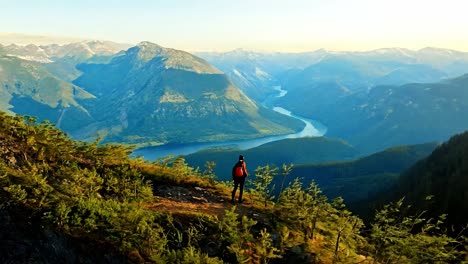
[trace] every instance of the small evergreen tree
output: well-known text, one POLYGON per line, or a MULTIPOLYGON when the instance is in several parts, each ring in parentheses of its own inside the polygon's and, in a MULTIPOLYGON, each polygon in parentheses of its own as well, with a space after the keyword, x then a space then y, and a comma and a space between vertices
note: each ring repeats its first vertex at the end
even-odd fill
POLYGON ((375 262, 384 263, 447 263, 458 260, 467 255, 462 248, 465 238, 461 236, 454 238, 447 236, 442 227, 446 215, 442 215, 437 219, 424 219, 424 211, 416 215, 408 215, 410 206, 403 204, 403 198, 398 201, 384 206, 381 210, 377 212, 371 229, 370 240, 373 246, 373 255, 375 262))
POLYGON ((281 194, 283 192, 284 186, 285 181, 287 177, 291 172, 293 167, 293 164, 288 165, 284 164, 283 164, 281 169, 281 173, 282 179, 280 188, 278 197, 276 202, 278 202, 281 194))
POLYGON ((214 172, 214 168, 216 167, 216 163, 213 161, 207 161, 204 166, 205 166, 205 170, 203 172, 203 176, 209 180, 211 182, 209 183, 214 183, 216 180, 216 176, 214 172))
POLYGON ((255 179, 253 183, 255 190, 263 199, 264 205, 266 209, 267 205, 267 202, 273 199, 275 198, 272 194, 273 188, 274 190, 274 184, 272 187, 271 184, 272 182, 274 177, 276 176, 278 172, 278 168, 272 168, 271 169, 269 165, 268 165, 261 167, 262 166, 257 167, 255 171, 255 179))

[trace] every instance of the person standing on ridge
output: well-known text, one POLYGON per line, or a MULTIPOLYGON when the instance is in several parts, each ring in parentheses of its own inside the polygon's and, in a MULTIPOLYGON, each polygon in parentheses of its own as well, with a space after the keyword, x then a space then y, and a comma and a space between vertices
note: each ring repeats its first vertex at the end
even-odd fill
POLYGON ((241 203, 243 202, 242 198, 244 185, 246 177, 248 177, 248 172, 246 166, 246 164, 242 155, 239 156, 239 161, 235 164, 232 170, 232 175, 234 183, 234 188, 232 192, 232 197, 231 202, 235 203, 235 194, 239 185, 240 194, 239 195, 238 202, 241 203))

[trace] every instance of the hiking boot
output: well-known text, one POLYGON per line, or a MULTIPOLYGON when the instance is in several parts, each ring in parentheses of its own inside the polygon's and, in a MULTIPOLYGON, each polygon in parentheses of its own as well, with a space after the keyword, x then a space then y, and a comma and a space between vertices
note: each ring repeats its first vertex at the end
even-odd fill
POLYGON ((235 204, 235 200, 233 199, 231 199, 231 203, 234 204, 235 204))
POLYGON ((239 203, 243 203, 245 201, 243 199, 239 199, 238 202, 239 203))

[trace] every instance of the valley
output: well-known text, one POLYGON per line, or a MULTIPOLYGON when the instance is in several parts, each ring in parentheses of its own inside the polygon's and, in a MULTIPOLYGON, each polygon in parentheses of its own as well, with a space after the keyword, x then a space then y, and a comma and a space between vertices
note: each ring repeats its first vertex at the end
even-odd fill
POLYGON ((281 89, 281 88, 277 86, 273 88, 278 91, 278 94, 271 94, 262 104, 264 106, 284 115, 295 118, 305 124, 304 128, 300 131, 296 133, 277 136, 272 136, 254 139, 218 142, 200 143, 176 144, 168 144, 161 146, 141 148, 134 151, 132 155, 136 156, 140 156, 148 160, 154 160, 168 156, 174 156, 185 155, 211 148, 215 148, 222 147, 239 149, 239 151, 243 151, 268 143, 285 139, 312 137, 318 137, 326 134, 326 127, 319 122, 294 115, 289 111, 283 108, 274 105, 275 99, 281 98, 287 94, 287 91, 281 89))
POLYGON ((248 97, 223 73, 202 59, 186 52, 163 47, 149 42, 143 42, 124 51, 108 54, 108 50, 117 46, 111 43, 80 42, 63 46, 53 45, 39 47, 32 45, 25 47, 10 45, 0 49, 2 70, 1 75, 1 93, 6 95, 0 109, 20 114, 32 114, 40 120, 48 120, 56 125, 60 119, 60 127, 76 139, 91 141, 98 139, 104 142, 112 142, 146 146, 176 143, 208 142, 258 138, 273 135, 290 134, 301 130, 304 126, 303 122, 263 107, 248 97), (39 52, 26 58, 22 54, 30 50, 39 52), (55 67, 50 65, 57 62, 69 64, 55 67), (67 75, 66 70, 74 70, 67 75))
POLYGON ((0 264, 98 263, 115 264, 468 264, 468 15, 468 1, 381 0, 333 1, 278 0, 196 1, 178 0, 90 1, 25 0, 2 2, 0 20, 0 264))
POLYGON ((403 256, 412 263, 426 263, 433 255, 424 256, 421 249, 429 248, 441 255, 441 262, 462 260, 467 255, 459 247, 466 246, 463 234, 468 220, 464 214, 466 197, 468 108, 468 52, 430 48, 416 50, 393 48, 356 52, 331 52, 323 49, 301 53, 257 52, 240 49, 228 52, 186 52, 145 41, 132 45, 103 41, 81 41, 62 45, 0 45, 0 199, 0 215, 8 242, 8 248, 0 247, 0 260, 9 261, 23 255, 17 252, 23 241, 41 246, 25 247, 35 259, 43 258, 52 247, 61 247, 57 254, 71 261, 81 257, 91 262, 109 258, 138 263, 165 261, 169 263, 192 258, 232 263, 257 256, 266 246, 274 252, 270 260, 280 257, 300 264, 316 255, 325 263, 375 263, 397 258, 392 252, 414 245, 403 256), (244 203, 231 203, 232 165, 241 153, 251 174, 246 181, 244 203), (99 256, 92 256, 83 251, 99 244, 99 256), (382 232, 399 242, 382 245, 382 232), (51 234, 56 238, 51 246, 42 244, 51 234), (408 222, 417 223, 421 230, 405 227, 408 222), (35 218, 31 226, 24 216, 30 214, 35 218), (246 245, 256 245, 255 252, 246 251, 246 245), (27 235, 34 230, 39 237, 27 235))

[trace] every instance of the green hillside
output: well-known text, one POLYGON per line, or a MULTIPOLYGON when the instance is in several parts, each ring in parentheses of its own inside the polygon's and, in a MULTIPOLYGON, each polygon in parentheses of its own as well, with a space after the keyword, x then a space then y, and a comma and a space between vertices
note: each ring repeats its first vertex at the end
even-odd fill
POLYGON ((33 44, 25 45, 26 46, 13 44, 5 46, 0 45, 0 53, 6 54, 28 61, 40 62, 51 74, 65 81, 70 82, 77 78, 81 73, 74 67, 80 63, 89 63, 104 62, 118 52, 129 48, 129 45, 116 43, 108 41, 83 41, 79 42, 73 42, 65 45, 51 44, 38 46, 33 44))
MULTIPOLYGON (((340 198, 328 202, 315 183, 303 186, 298 180, 287 187, 276 202, 270 201, 267 189, 260 188, 246 192, 244 203, 234 205, 229 202, 230 187, 213 180, 210 170, 201 173, 190 167, 180 158, 170 162, 164 161, 152 163, 129 158, 130 148, 117 145, 101 145, 70 140, 68 136, 46 122, 37 125, 32 118, 12 117, 0 111, 0 237, 2 241, 0 248, 0 263, 241 263, 305 263, 313 261, 319 263, 398 263, 459 262, 467 258, 464 237, 451 238, 424 220, 406 215, 403 222, 391 218, 398 215, 399 204, 391 205, 377 214, 371 229, 365 229, 361 220, 349 212, 340 198), (407 227, 417 222, 424 227, 422 232, 407 227)), ((260 173, 257 178, 267 179, 268 175, 260 173)))
POLYGON ((466 216, 466 194, 467 180, 466 182, 467 158, 466 151, 468 147, 468 131, 451 137, 447 142, 440 145, 427 157, 419 161, 412 166, 401 173, 397 180, 387 191, 379 193, 369 199, 350 204, 352 211, 357 213, 366 220, 371 219, 375 211, 381 209, 383 205, 389 202, 398 200, 403 198, 405 202, 414 205, 407 211, 412 213, 418 210, 424 210, 426 218, 433 218, 446 213, 445 227, 453 233, 464 229, 468 220, 466 216))
MULTIPOLYGON (((416 144, 434 141, 443 141, 448 139, 451 135, 462 132, 468 128, 468 123, 466 117, 468 113, 468 75, 435 83, 415 83, 398 86, 375 86, 368 91, 352 92, 344 90, 339 90, 337 85, 325 86, 317 90, 319 103, 316 104, 312 101, 307 101, 307 97, 301 95, 303 100, 298 104, 294 98, 287 105, 295 105, 295 109, 290 108, 296 113, 318 120, 328 126, 327 135, 344 139, 357 148, 366 153, 372 153, 393 146, 399 145, 416 144), (325 95, 331 95, 335 98, 331 100, 325 95), (330 93, 325 92, 330 88, 330 93)), ((314 90, 309 90, 309 96, 314 96, 314 90)))
POLYGON ((203 168, 206 161, 212 161, 216 162, 215 173, 222 180, 230 180, 232 167, 240 154, 244 155, 249 170, 253 172, 257 166, 263 166, 267 164, 273 164, 280 167, 283 163, 288 164, 295 164, 318 163, 335 161, 350 160, 357 158, 359 154, 357 150, 347 143, 341 140, 322 137, 310 137, 308 138, 286 139, 269 143, 253 148, 246 150, 219 148, 205 150, 185 156, 187 163, 194 167, 198 167, 203 168))
POLYGON ((256 104, 234 85, 228 77, 202 59, 183 51, 166 48, 145 41, 124 52, 120 52, 122 45, 110 42, 91 41, 72 43, 67 45, 27 46, 10 45, 0 47, 0 109, 12 113, 37 116, 39 120, 48 120, 56 125, 77 139, 92 141, 99 137, 105 142, 118 142, 140 145, 157 145, 167 143, 220 141, 226 140, 252 138, 272 135, 293 133, 300 130, 305 124, 295 119, 282 115, 256 104))
POLYGON ((36 62, 24 60, 9 56, 0 56, 0 94, 2 95, 0 99, 0 109, 14 113, 38 116, 40 120, 48 120, 54 123, 59 127, 69 131, 80 127, 80 120, 91 120, 90 115, 87 109, 83 106, 81 102, 95 98, 94 96, 81 88, 63 80, 50 73, 43 64, 36 62))
POLYGON ((94 137, 97 131, 106 142, 125 142, 137 144, 158 144, 163 143, 221 141, 230 139, 251 138, 270 135, 291 133, 300 130, 303 126, 302 122, 285 116, 257 105, 234 85, 228 77, 205 61, 186 52, 165 48, 149 42, 142 42, 125 53, 112 59, 109 64, 83 64, 77 68, 84 72, 74 83, 97 96, 97 99, 88 105, 96 122, 76 132, 81 138, 94 137))
POLYGON ((420 160, 428 156, 437 146, 436 142, 425 144, 395 147, 364 157, 351 161, 304 165, 298 165, 294 167, 286 183, 297 177, 301 177, 306 182, 312 179, 319 185, 327 196, 331 198, 340 196, 344 198, 346 202, 351 203, 367 199, 387 190, 395 184, 398 180, 399 174, 420 160))
POLYGON ((109 55, 94 55, 90 57, 86 56, 82 57, 70 57, 70 56, 55 58, 53 62, 47 63, 43 65, 49 72, 58 77, 70 83, 74 80, 78 78, 82 73, 77 69, 77 65, 84 63, 88 63, 89 64, 94 63, 98 63, 102 64, 109 63, 113 57, 118 56, 120 53, 109 55))
POLYGON ((454 136, 440 146, 428 157, 421 161, 403 173, 399 179, 397 185, 391 192, 381 195, 385 200, 398 199, 404 196, 406 201, 415 205, 416 208, 425 208, 431 216, 443 214, 447 214, 447 223, 455 225, 457 230, 466 225, 468 218, 466 213, 468 209, 468 131, 454 136), (434 196, 430 201, 425 200, 427 196, 434 196))
MULTIPOLYGON (((10 98, 14 96, 27 96, 40 103, 47 105, 52 108, 62 107, 79 106, 77 100, 93 98, 91 94, 76 86, 62 80, 49 73, 40 63, 22 60, 15 57, 7 56, 2 56, 0 59, 0 66, 2 70, 0 72, 0 89, 5 93, 10 94, 10 98)), ((3 110, 7 110, 2 103, 3 110)))

